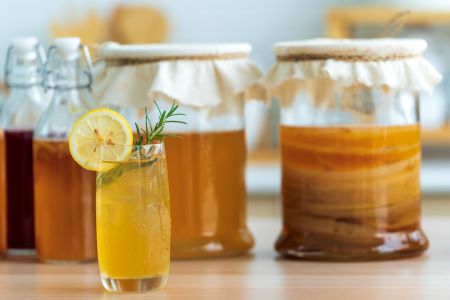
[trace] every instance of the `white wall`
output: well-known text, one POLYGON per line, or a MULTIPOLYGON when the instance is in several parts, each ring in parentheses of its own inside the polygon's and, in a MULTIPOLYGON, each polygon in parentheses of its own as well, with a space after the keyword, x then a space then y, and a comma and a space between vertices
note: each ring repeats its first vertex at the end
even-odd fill
POLYGON ((93 8, 105 16, 110 12, 110 8, 120 3, 132 4, 137 3, 146 3, 159 7, 169 18, 172 25, 171 41, 182 42, 249 42, 255 47, 253 58, 265 69, 273 60, 271 49, 273 42, 282 40, 312 38, 323 35, 323 17, 327 7, 333 6, 352 5, 374 2, 374 0, 239 0, 156 0, 138 1, 128 0, 122 1, 110 0, 1 0, 0 13, 0 27, 2 31, 0 38, 0 68, 3 68, 6 47, 15 36, 33 35, 38 36, 46 45, 48 41, 50 20, 70 19, 83 14, 88 8, 93 8))

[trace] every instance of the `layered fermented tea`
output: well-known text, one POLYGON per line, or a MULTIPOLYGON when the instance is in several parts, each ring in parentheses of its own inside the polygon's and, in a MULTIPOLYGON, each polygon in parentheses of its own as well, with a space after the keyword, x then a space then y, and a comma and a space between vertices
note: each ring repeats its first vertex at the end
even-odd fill
MULTIPOLYGON (((34 134, 33 149, 33 155, 35 206, 35 231, 37 256, 40 261, 51 262, 77 262, 94 260, 97 258, 96 245, 95 216, 95 173, 82 168, 72 159, 69 151, 68 138, 72 126, 77 118, 88 110, 93 104, 89 97, 88 90, 92 82, 92 74, 84 71, 81 62, 81 47, 79 38, 57 38, 54 42, 46 67, 50 71, 43 82, 49 90, 53 91, 53 97, 50 105, 39 121, 34 134)), ((87 62, 89 67, 89 57, 85 57, 87 62)))
POLYGON ((106 59, 106 67, 103 73, 99 73, 94 91, 95 96, 104 103, 126 113, 132 108, 138 113, 146 106, 152 120, 174 102, 179 105, 179 112, 187 115, 182 118, 188 125, 171 123, 166 126, 165 133, 169 133, 176 137, 165 140, 171 201, 172 231, 172 258, 192 258, 215 257, 244 253, 252 247, 254 242, 246 224, 246 209, 245 172, 246 153, 244 131, 244 101, 249 95, 249 91, 260 76, 260 72, 248 58, 251 48, 246 44, 204 45, 121 45, 108 43, 102 46, 98 53, 106 59), (159 105, 152 104, 155 99, 159 105))
POLYGON ((280 144, 282 164, 282 181, 281 194, 283 209, 283 229, 276 243, 276 250, 282 255, 295 258, 326 260, 375 260, 397 258, 421 254, 428 246, 428 240, 421 228, 420 215, 421 208, 420 171, 421 154, 419 112, 419 93, 432 88, 441 78, 437 72, 421 55, 426 47, 425 41, 381 39, 367 40, 319 40, 280 43, 275 46, 278 62, 267 75, 265 82, 272 94, 279 99, 281 108, 280 144))
MULTIPOLYGON (((12 254, 27 254, 32 253, 35 246, 34 227, 33 169, 32 158, 32 137, 35 126, 40 116, 47 106, 48 102, 41 86, 43 64, 45 63, 45 55, 36 38, 17 38, 8 49, 5 67, 5 82, 10 89, 10 93, 0 115, 0 124, 3 130, 0 145, 2 145, 0 166, 5 177, 1 176, 2 181, 0 182, 2 193, 6 193, 6 207, 7 243, 12 254)), ((4 218, 1 223, 5 224, 4 218)))

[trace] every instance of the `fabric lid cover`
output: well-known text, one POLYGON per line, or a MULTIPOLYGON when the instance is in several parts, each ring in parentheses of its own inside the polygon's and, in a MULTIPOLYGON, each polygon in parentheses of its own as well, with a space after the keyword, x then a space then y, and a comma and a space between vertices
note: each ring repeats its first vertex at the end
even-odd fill
POLYGON ((307 83, 316 80, 320 80, 321 84, 336 85, 347 87, 357 86, 376 87, 398 90, 407 90, 415 92, 430 91, 443 78, 436 70, 422 55, 427 46, 425 40, 415 39, 315 39, 303 41, 283 42, 274 44, 274 51, 277 56, 277 62, 269 71, 262 82, 270 94, 278 98, 282 101, 289 101, 299 90, 307 88, 307 83))
POLYGON ((121 45, 114 43, 104 43, 99 50, 99 55, 105 59, 108 67, 97 73, 93 92, 95 97, 102 103, 129 106, 139 108, 152 105, 153 100, 165 99, 169 101, 175 100, 184 105, 197 108, 215 107, 225 101, 238 101, 251 96, 248 92, 261 76, 259 69, 247 58, 252 48, 247 44, 159 44, 137 45, 121 45))

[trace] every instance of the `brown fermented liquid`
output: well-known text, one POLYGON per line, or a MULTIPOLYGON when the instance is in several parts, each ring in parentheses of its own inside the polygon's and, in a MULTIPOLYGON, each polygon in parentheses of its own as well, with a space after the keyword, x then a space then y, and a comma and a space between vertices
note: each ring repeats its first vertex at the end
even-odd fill
POLYGON ((3 131, 0 131, 0 258, 6 256, 7 248, 7 222, 6 217, 7 219, 6 195, 6 167, 5 152, 4 135, 3 131))
POLYGON ((31 250, 35 248, 34 224, 34 202, 33 179, 33 156, 32 145, 33 131, 28 129, 24 130, 20 129, 9 129, 4 131, 6 169, 7 197, 7 240, 8 248, 13 250, 17 254, 16 250, 31 250))
POLYGON ((172 258, 193 258, 230 255, 245 252, 253 246, 253 239, 246 226, 246 211, 245 170, 246 152, 244 130, 235 131, 192 133, 179 133, 177 137, 166 138, 165 143, 169 176, 169 186, 171 202, 172 230, 172 258))
POLYGON ((420 227, 420 129, 418 125, 378 127, 281 127, 282 178, 283 230, 275 248, 282 254, 295 257, 315 259, 347 260, 392 258, 420 253, 427 248, 428 242, 420 227))
POLYGON ((36 246, 38 259, 42 261, 83 261, 96 259, 95 205, 95 195, 96 191, 95 182, 96 173, 84 169, 74 162, 70 154, 67 141, 35 140, 33 146, 34 155, 35 205, 35 220, 36 246))

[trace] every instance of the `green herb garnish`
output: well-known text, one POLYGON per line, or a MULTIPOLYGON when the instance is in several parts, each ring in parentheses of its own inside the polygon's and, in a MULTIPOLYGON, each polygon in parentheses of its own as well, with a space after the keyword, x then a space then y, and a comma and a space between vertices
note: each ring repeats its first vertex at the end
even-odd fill
POLYGON ((176 105, 174 101, 168 111, 161 111, 161 110, 156 101, 155 100, 155 105, 159 113, 159 120, 153 127, 150 119, 148 115, 147 109, 145 106, 145 128, 140 128, 136 122, 135 126, 137 133, 137 137, 135 140, 135 146, 142 146, 145 144, 150 144, 156 141, 162 142, 167 136, 172 136, 169 134, 164 134, 163 132, 164 128, 167 123, 172 123, 187 124, 186 122, 178 120, 173 120, 174 117, 179 116, 185 116, 185 114, 176 112, 180 105, 176 105))

